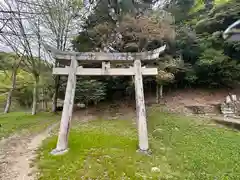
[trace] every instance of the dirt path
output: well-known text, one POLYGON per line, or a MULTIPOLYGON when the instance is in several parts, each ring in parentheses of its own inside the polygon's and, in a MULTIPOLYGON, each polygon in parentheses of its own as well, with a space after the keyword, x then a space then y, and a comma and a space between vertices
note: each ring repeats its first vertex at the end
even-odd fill
POLYGON ((51 131, 57 126, 58 126, 58 123, 51 126, 43 132, 35 136, 28 135, 22 136, 18 136, 16 135, 9 138, 0 142, 0 179, 3 180, 33 180, 34 178, 34 173, 31 173, 35 170, 34 169, 30 167, 31 161, 31 160, 35 158, 35 151, 41 144, 43 140, 49 136, 51 131))
MULTIPOLYGON (((4 140, 0 140, 0 180, 34 180, 37 176, 35 169, 31 167, 31 163, 33 159, 35 159, 36 155, 35 151, 41 146, 42 141, 48 137, 51 133, 59 125, 58 123, 51 126, 43 132, 39 134, 34 136, 30 134, 20 135, 14 135, 4 140)), ((126 117, 132 110, 127 109, 123 114, 119 114, 115 112, 109 115, 108 111, 95 112, 94 109, 86 112, 78 112, 74 113, 73 120, 73 124, 75 120, 76 121, 86 122, 86 121, 98 119, 99 115, 106 117, 111 117, 111 119, 115 119, 116 117, 120 116, 124 119, 128 119, 130 117, 126 117)))

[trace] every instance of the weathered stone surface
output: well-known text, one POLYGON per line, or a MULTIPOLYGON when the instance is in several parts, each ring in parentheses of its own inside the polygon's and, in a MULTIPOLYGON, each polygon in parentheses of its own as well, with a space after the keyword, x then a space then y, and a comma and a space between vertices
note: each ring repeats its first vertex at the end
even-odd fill
POLYGON ((236 95, 232 95, 232 99, 233 101, 237 101, 237 96, 236 95))
POLYGON ((231 103, 231 101, 232 101, 230 96, 229 95, 226 97, 226 101, 224 102, 228 103, 226 104, 231 103))
POLYGON ((141 61, 152 60, 156 60, 159 56, 161 54, 165 51, 166 47, 166 45, 165 45, 154 50, 150 51, 135 53, 121 53, 117 52, 113 53, 97 52, 80 52, 64 51, 60 51, 46 44, 44 44, 45 48, 49 51, 50 51, 54 58, 57 59, 61 60, 65 60, 70 61, 73 56, 79 61, 106 61, 104 60, 113 61, 118 61, 122 62, 127 61, 133 61, 136 59, 143 60, 141 61))
POLYGON ((239 98, 235 95, 228 95, 225 100, 226 101, 221 104, 221 110, 222 114, 224 114, 226 116, 236 116, 240 115, 240 102, 239 98))

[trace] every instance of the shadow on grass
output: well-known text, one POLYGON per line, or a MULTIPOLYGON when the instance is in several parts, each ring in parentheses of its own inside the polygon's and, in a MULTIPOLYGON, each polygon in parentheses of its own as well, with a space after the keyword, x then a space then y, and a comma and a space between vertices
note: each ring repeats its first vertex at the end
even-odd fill
POLYGON ((215 123, 225 126, 232 129, 240 131, 240 124, 238 124, 234 122, 230 122, 218 120, 213 120, 215 123))

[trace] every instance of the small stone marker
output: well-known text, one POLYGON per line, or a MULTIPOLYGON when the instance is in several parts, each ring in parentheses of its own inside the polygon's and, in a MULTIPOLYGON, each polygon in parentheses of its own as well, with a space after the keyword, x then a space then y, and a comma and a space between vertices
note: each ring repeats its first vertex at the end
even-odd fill
POLYGON ((87 106, 83 103, 79 103, 78 102, 77 107, 81 108, 85 108, 87 106))
POLYGON ((156 172, 160 172, 160 169, 157 167, 152 167, 151 170, 151 172, 156 173, 156 172))
POLYGON ((231 95, 232 99, 232 101, 237 101, 237 96, 235 95, 231 95))
POLYGON ((231 97, 229 95, 226 97, 226 101, 227 105, 229 103, 231 103, 231 97))
POLYGON ((224 101, 221 105, 221 111, 223 115, 224 113, 224 116, 229 116, 229 115, 233 116, 237 116, 240 115, 240 102, 237 97, 236 95, 228 95, 226 98, 225 103, 224 101))

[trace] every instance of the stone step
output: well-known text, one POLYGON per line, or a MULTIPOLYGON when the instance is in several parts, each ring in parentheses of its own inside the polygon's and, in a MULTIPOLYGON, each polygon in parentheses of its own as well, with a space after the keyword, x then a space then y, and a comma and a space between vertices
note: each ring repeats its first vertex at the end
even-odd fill
POLYGON ((194 113, 192 114, 219 114, 220 112, 220 104, 215 104, 217 105, 192 105, 184 106, 189 109, 194 113))

